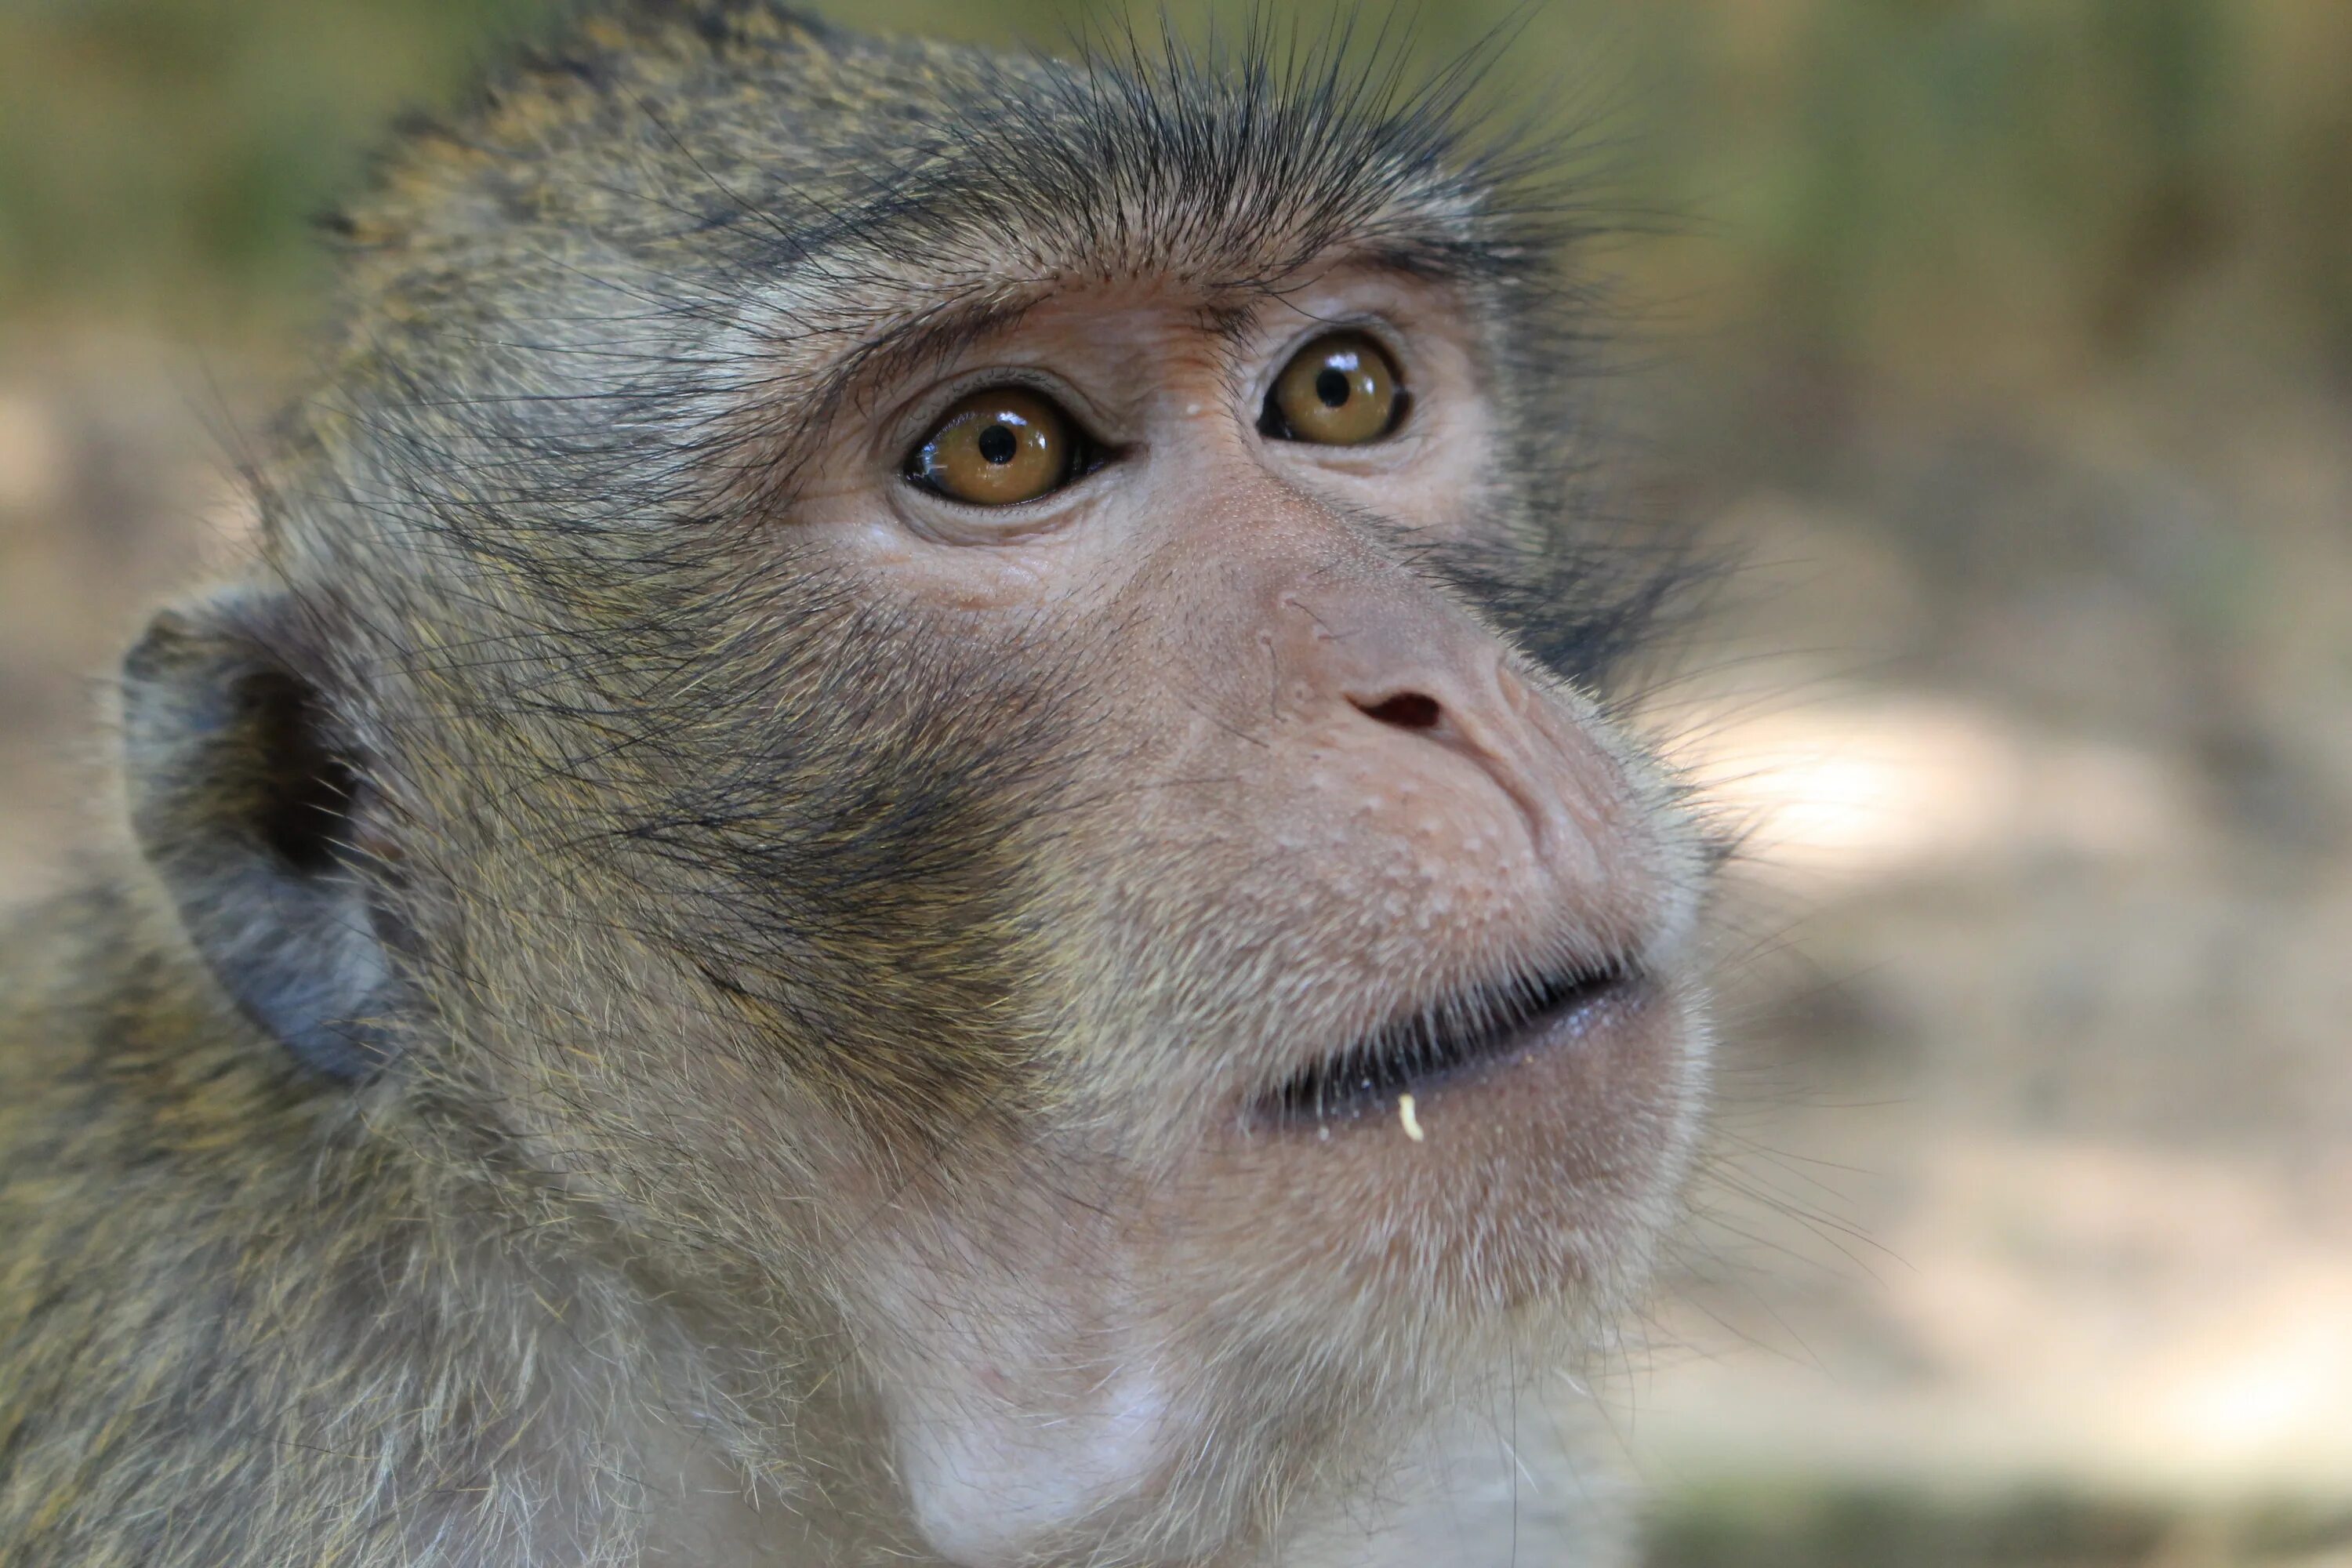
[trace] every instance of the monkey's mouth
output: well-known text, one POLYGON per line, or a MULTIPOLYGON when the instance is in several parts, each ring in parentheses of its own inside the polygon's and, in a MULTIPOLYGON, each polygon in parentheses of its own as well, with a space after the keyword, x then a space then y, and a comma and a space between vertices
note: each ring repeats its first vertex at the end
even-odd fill
POLYGON ((1445 1084, 1576 1037, 1613 1014, 1636 1006, 1650 987, 1645 976, 1629 964, 1619 963, 1460 991, 1394 1020, 1336 1054, 1319 1059, 1262 1097, 1255 1109, 1262 1119, 1277 1123, 1320 1122, 1376 1112, 1393 1113, 1401 1095, 1425 1094, 1445 1084))

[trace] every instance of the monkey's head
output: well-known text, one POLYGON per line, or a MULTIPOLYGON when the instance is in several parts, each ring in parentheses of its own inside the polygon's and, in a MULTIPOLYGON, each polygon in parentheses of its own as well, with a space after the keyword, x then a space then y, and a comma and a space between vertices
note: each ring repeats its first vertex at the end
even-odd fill
POLYGON ((348 323, 263 475, 267 571, 236 594, 159 621, 131 664, 132 795, 148 848, 221 981, 321 1084, 625 1238, 626 1265, 719 1332, 772 1342, 782 1312, 817 1376, 860 1390, 921 1532, 959 1561, 999 1562, 1107 1533, 1132 1556, 1191 1552, 1259 1528, 1347 1442, 1407 1425, 1534 1327, 1594 1321, 1636 1279, 1681 1168, 1705 1055, 1691 937, 1706 850, 1667 779, 1599 699, 1671 578, 1580 509, 1582 331, 1549 205, 1456 143, 1433 97, 1396 103, 1340 66, 1038 64, 828 34, 751 3, 613 15, 503 76, 463 124, 417 131, 346 219, 348 323))

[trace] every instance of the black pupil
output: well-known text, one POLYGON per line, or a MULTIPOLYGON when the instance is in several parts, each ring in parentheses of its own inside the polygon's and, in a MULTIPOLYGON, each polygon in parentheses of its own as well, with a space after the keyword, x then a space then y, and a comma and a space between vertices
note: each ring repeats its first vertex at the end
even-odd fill
POLYGON ((1001 466, 1013 461, 1017 450, 1017 442, 1013 432, 1002 424, 991 424, 978 435, 976 444, 981 456, 992 465, 1001 466))
POLYGON ((1328 365, 1316 375, 1315 389, 1318 398, 1328 408, 1338 409, 1348 401, 1351 388, 1350 379, 1343 369, 1328 365))

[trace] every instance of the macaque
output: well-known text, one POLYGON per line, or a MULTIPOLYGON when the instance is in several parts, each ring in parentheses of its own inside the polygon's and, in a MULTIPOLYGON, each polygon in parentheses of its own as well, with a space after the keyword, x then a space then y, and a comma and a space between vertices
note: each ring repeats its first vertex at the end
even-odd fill
POLYGON ((1440 92, 1397 98, 1339 58, 1148 53, 1069 63, 850 35, 757 0, 644 0, 584 12, 446 123, 413 128, 337 218, 341 302, 314 383, 261 442, 250 569, 156 616, 123 668, 124 849, 0 941, 0 1555, 19 1568, 704 1564, 1235 1564, 1276 1560, 1292 1530, 1370 1492, 1418 1434, 1537 1352, 1566 1365, 1633 1300, 1687 1161, 1707 1057, 1698 937, 1710 843, 1677 782, 1606 704, 1612 670, 1649 637, 1673 574, 1578 505, 1597 455, 1579 403, 1591 329, 1554 191, 1459 131, 1440 92))

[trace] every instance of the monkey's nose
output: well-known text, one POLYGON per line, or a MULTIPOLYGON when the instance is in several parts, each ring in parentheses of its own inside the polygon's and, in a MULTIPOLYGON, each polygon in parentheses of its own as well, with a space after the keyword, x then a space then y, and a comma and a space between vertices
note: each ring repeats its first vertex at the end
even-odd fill
MULTIPOLYGON (((1449 683, 1428 681, 1417 685, 1374 689, 1370 694, 1349 689, 1343 696, 1348 705, 1378 723, 1460 753, 1489 773, 1507 763, 1484 731, 1486 728, 1464 710, 1459 696, 1450 704, 1425 688, 1437 688, 1449 683)), ((1506 792, 1517 794, 1505 780, 1506 792)))
MULTIPOLYGON (((1494 748, 1473 738, 1457 710, 1423 689, 1382 689, 1370 696, 1349 690, 1345 696, 1348 704, 1376 722, 1441 745, 1464 756, 1492 775, 1509 763, 1494 753, 1494 748)), ((1497 782, 1517 800, 1523 795, 1512 779, 1497 775, 1497 782)), ((1540 836, 1541 824, 1530 821, 1540 836)))
MULTIPOLYGON (((1363 720, 1395 742, 1432 744, 1469 763, 1519 810, 1539 857, 1568 856, 1580 878, 1594 874, 1616 820, 1623 780, 1562 698, 1536 687, 1485 629, 1449 605, 1404 593, 1290 594, 1278 596, 1287 622, 1287 649, 1298 699, 1329 703, 1361 725, 1363 720)), ((1410 750, 1393 753, 1397 764, 1411 767, 1410 750)))
MULTIPOLYGON (((1560 759, 1541 754, 1553 749, 1526 731, 1525 714, 1498 689, 1470 692, 1471 681, 1425 679, 1396 685, 1355 686, 1344 692, 1348 705, 1381 726, 1454 752, 1484 773, 1520 809, 1539 848, 1554 834, 1559 805, 1554 793, 1559 781, 1544 776, 1557 772, 1560 759), (1451 701, 1434 693, 1448 689, 1451 701)), ((1511 678, 1498 673, 1499 679, 1485 684, 1497 689, 1511 678)))
POLYGON ((1349 698, 1350 703, 1373 720, 1411 731, 1436 731, 1446 721, 1445 710, 1438 700, 1421 691, 1403 690, 1374 700, 1354 697, 1349 698))
POLYGON ((1479 640, 1445 605, 1416 604, 1393 592, 1307 595, 1289 591, 1277 595, 1276 652, 1292 684, 1292 699, 1307 709, 1342 703, 1379 724, 1460 750, 1467 749, 1465 706, 1480 699, 1485 682, 1473 676, 1479 640))

